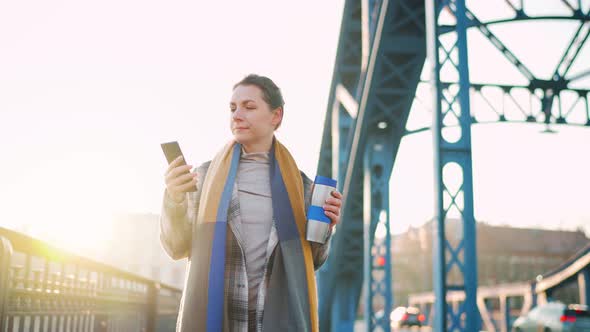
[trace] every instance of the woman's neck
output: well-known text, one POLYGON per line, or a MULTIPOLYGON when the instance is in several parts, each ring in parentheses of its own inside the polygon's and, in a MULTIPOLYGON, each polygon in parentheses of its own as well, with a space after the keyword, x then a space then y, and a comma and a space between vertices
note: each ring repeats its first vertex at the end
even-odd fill
POLYGON ((242 146, 244 150, 244 152, 248 153, 265 152, 269 152, 272 146, 273 138, 272 136, 270 139, 266 140, 263 142, 259 142, 247 144, 242 144, 242 146))

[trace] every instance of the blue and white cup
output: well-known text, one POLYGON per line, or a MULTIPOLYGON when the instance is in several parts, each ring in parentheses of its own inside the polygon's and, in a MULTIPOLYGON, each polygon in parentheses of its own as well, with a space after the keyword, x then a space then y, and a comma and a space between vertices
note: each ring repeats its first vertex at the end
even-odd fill
POLYGON ((317 175, 315 179, 311 202, 307 215, 308 220, 307 224, 306 235, 307 240, 310 241, 325 244, 329 233, 331 220, 325 214, 323 207, 326 201, 331 195, 332 191, 336 190, 337 180, 317 175))

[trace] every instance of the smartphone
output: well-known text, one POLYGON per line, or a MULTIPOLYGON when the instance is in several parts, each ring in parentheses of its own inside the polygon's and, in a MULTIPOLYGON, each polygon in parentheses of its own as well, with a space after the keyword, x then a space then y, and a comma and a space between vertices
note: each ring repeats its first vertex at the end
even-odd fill
MULTIPOLYGON (((177 141, 174 141, 170 142, 162 143, 161 146, 168 163, 169 164, 173 161, 179 156, 183 156, 183 159, 180 165, 186 165, 186 160, 185 162, 184 156, 177 141)), ((187 191, 196 191, 196 185, 195 187, 187 191)), ((185 172, 188 173, 189 171, 185 172)))

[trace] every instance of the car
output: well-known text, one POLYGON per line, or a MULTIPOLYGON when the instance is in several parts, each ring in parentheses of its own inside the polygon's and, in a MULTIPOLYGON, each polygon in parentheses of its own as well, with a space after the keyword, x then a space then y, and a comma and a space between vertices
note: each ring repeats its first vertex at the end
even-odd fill
POLYGON ((524 315, 519 317, 514 323, 511 331, 516 332, 542 331, 545 332, 567 332, 571 331, 582 332, 590 332, 590 314, 588 306, 576 304, 567 305, 560 302, 550 302, 545 304, 537 306, 524 315))
POLYGON ((413 307, 406 307, 400 306, 393 310, 390 315, 391 328, 397 328, 415 326, 421 327, 425 320, 425 316, 421 313, 419 308, 413 307))

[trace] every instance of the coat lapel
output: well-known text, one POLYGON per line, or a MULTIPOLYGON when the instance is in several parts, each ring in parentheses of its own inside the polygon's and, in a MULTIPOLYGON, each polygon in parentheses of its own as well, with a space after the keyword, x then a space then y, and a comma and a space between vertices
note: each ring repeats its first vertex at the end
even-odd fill
POLYGON ((244 248, 243 237, 242 223, 240 215, 240 209, 238 192, 237 183, 237 176, 236 178, 236 182, 233 187, 230 204, 228 210, 228 222, 233 233, 241 248, 244 248))

